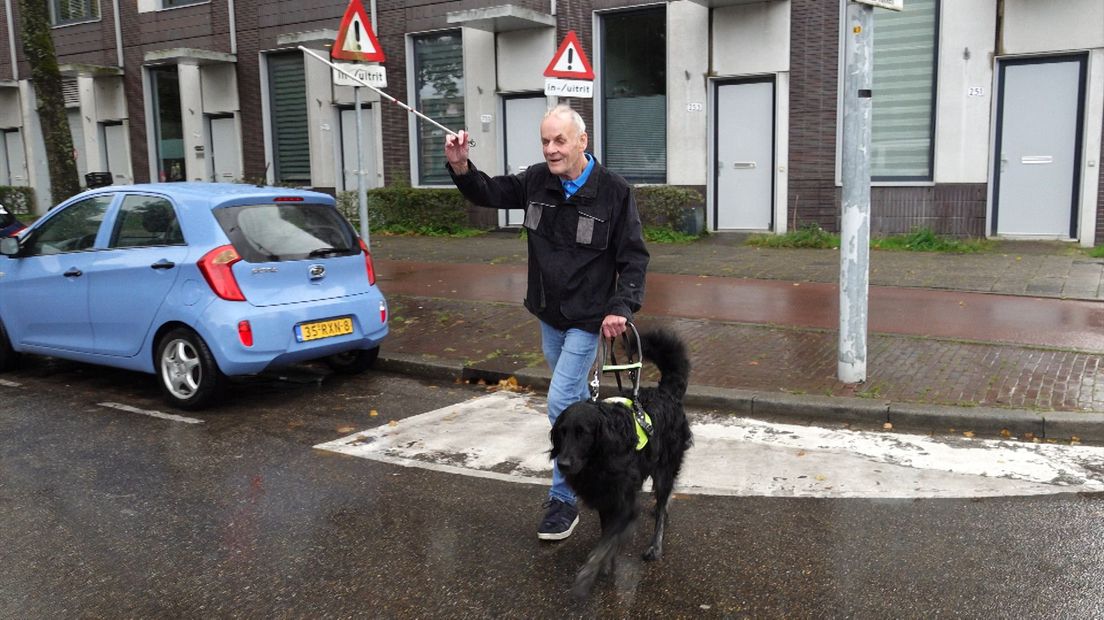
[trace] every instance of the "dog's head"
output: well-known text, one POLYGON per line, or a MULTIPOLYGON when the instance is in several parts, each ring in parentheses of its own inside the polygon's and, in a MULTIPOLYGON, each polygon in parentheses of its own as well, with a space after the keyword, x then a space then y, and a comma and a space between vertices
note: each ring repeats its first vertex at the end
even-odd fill
POLYGON ((610 446, 616 444, 616 438, 612 436, 607 413, 603 411, 602 405, 589 401, 580 401, 570 406, 559 415, 551 429, 552 455, 561 472, 567 475, 577 474, 582 471, 590 460, 602 452, 610 452, 610 446))

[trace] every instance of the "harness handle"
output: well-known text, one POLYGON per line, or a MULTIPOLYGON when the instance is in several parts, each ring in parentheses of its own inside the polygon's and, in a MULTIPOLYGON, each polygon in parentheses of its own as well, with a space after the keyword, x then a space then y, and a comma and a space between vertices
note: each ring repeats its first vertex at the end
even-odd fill
POLYGON ((607 342, 603 337, 600 341, 600 347, 593 370, 592 378, 589 384, 592 401, 598 401, 601 374, 613 373, 616 378, 619 393, 623 395, 625 391, 621 379, 621 372, 628 372, 632 385, 631 397, 627 398, 630 410, 640 431, 644 433, 640 443, 634 442, 639 451, 653 434, 653 425, 641 406, 639 400, 639 392, 642 375, 643 352, 639 333, 633 323, 629 320, 627 330, 621 334, 622 346, 628 358, 625 363, 618 363, 615 351, 615 339, 610 337, 608 346, 609 364, 604 363, 607 353, 607 342))
POLYGON ((641 378, 642 362, 642 347, 639 334, 633 322, 629 321, 627 325, 628 329, 621 334, 622 346, 628 358, 625 363, 618 363, 615 352, 616 346, 614 338, 607 339, 601 337, 599 351, 592 372, 592 377, 589 386, 592 401, 597 401, 600 389, 601 375, 608 373, 614 373, 618 386, 618 392, 624 394, 625 390, 621 380, 621 372, 627 372, 632 383, 631 398, 635 404, 638 398, 641 378), (609 363, 604 363, 608 351, 609 363))

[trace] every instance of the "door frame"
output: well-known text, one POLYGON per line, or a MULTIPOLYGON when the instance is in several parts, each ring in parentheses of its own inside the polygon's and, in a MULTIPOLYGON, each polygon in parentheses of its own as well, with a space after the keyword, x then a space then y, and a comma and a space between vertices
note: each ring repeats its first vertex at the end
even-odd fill
POLYGON ((1078 239, 1081 187, 1085 124, 1088 53, 1040 56, 997 58, 998 66, 995 77, 996 83, 994 103, 992 148, 990 154, 990 171, 991 179, 989 236, 998 237, 997 229, 999 217, 1000 187, 1000 154, 1003 141, 1003 128, 1006 80, 1005 75, 1007 66, 1042 64, 1048 64, 1060 62, 1077 62, 1079 67, 1076 122, 1074 141, 1074 156, 1071 195, 1069 239, 1078 239))
POLYGON ((717 116, 720 112, 719 99, 719 90, 721 86, 761 83, 770 83, 772 87, 772 97, 770 110, 771 120, 771 137, 769 166, 771 183, 769 211, 768 231, 776 231, 776 203, 779 192, 779 180, 776 173, 776 162, 778 155, 779 80, 776 74, 766 74, 753 76, 713 79, 709 93, 709 107, 710 141, 707 162, 710 171, 708 181, 712 195, 709 204, 708 212, 711 222, 707 222, 707 228, 712 232, 725 232, 718 228, 720 198, 718 188, 717 154, 719 141, 717 116))

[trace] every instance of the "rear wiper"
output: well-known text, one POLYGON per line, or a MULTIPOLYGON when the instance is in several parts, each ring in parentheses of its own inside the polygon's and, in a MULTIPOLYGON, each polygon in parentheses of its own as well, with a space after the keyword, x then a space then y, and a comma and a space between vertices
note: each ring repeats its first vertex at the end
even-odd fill
POLYGON ((323 247, 311 251, 308 255, 310 258, 327 256, 331 256, 335 254, 341 253, 344 251, 331 247, 323 247))

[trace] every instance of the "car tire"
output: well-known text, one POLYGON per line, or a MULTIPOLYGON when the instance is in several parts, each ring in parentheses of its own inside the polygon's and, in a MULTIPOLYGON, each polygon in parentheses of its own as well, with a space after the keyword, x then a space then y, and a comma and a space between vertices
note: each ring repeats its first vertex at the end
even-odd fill
POLYGON ((200 336, 190 329, 178 328, 166 333, 158 343, 155 364, 161 390, 164 397, 174 407, 186 410, 197 410, 209 406, 220 394, 226 382, 226 378, 220 370, 209 348, 200 336))
POLYGON ((324 360, 330 368, 337 373, 350 375, 361 373, 371 368, 375 363, 379 354, 379 346, 371 349, 365 349, 355 350, 329 356, 324 360))
POLYGON ((2 322, 0 322, 0 371, 6 371, 14 369, 18 364, 21 355, 15 351, 12 346, 10 340, 2 322))

